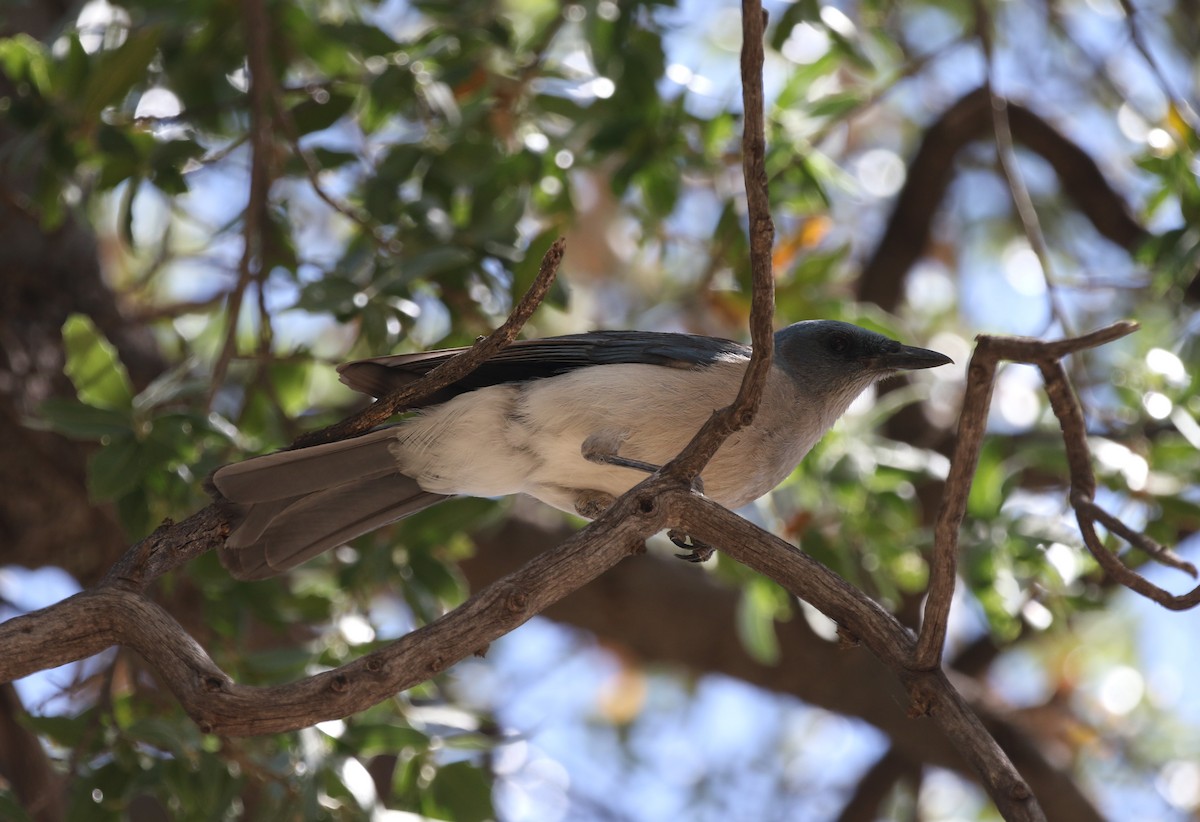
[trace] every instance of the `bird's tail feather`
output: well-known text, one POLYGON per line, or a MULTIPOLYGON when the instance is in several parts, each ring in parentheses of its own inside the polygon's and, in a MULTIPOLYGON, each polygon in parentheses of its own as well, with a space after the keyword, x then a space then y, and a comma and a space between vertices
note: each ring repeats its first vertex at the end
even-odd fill
POLYGON ((254 503, 288 498, 310 493, 361 478, 365 475, 396 470, 396 464, 388 446, 395 441, 395 427, 379 429, 354 438, 270 454, 222 467, 213 474, 212 481, 218 491, 226 498, 239 503, 254 503))
POLYGON ((234 527, 220 553, 221 561, 237 579, 261 579, 281 573, 333 547, 444 500, 448 497, 423 491, 415 480, 399 472, 388 447, 394 433, 384 429, 353 439, 263 456, 218 469, 211 482, 234 527))

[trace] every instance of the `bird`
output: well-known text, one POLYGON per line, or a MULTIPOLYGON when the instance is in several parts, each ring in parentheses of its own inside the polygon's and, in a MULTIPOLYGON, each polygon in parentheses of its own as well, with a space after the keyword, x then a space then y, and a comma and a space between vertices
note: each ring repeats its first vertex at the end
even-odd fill
MULTIPOLYGON (((713 411, 734 401, 752 352, 749 345, 723 339, 675 332, 595 331, 514 342, 464 377, 416 402, 408 417, 353 438, 267 454, 218 468, 209 479, 210 490, 230 521, 230 531, 218 555, 231 574, 238 579, 262 579, 279 574, 352 539, 456 496, 498 497, 523 493, 564 511, 595 519, 619 496, 678 454, 713 411)), ((757 413, 750 425, 730 435, 703 470, 698 485, 706 496, 733 510, 764 495, 785 479, 851 404, 871 383, 898 372, 942 366, 953 361, 940 352, 903 344, 884 335, 841 321, 823 319, 795 322, 774 333, 775 352, 757 413)), ((377 398, 410 384, 464 348, 361 359, 337 367, 343 384, 377 398)))

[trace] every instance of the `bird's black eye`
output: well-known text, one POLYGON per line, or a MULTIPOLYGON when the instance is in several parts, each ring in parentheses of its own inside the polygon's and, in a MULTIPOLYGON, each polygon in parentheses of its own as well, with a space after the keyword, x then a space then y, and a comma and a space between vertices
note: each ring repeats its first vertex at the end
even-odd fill
POLYGON ((839 355, 844 354, 849 350, 851 343, 849 335, 839 332, 834 334, 830 337, 828 345, 831 352, 839 355))

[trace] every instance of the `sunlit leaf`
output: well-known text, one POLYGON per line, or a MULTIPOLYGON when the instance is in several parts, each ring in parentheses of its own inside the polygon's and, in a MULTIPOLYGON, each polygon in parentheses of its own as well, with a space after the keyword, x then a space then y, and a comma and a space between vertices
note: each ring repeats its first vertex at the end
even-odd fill
POLYGON ((115 349, 97 330, 90 319, 82 315, 77 314, 69 317, 63 326, 62 332, 67 359, 63 369, 74 385, 79 399, 86 404, 109 409, 121 409, 129 407, 133 394, 128 376, 118 357, 115 349))

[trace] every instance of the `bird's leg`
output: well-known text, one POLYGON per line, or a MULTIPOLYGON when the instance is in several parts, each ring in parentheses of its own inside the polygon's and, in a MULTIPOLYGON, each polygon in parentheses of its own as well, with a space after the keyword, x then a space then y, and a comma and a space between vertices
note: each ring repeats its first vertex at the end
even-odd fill
MULTIPOLYGON (((662 466, 640 460, 620 456, 617 452, 625 436, 608 432, 594 434, 585 439, 581 447, 581 453, 584 458, 592 463, 628 468, 650 474, 657 472, 662 466)), ((704 494, 703 480, 698 476, 692 480, 692 489, 698 493, 704 494)))
POLYGON ((672 529, 667 534, 668 538, 675 546, 689 551, 687 553, 674 555, 679 558, 692 563, 703 563, 712 557, 715 552, 716 548, 710 544, 697 540, 677 529, 672 529))
POLYGON ((588 519, 596 519, 615 503, 616 498, 609 494, 604 492, 589 490, 581 490, 576 493, 574 505, 576 512, 581 516, 588 519))
MULTIPOLYGON (((592 463, 628 468, 649 474, 657 472, 661 466, 639 460, 620 456, 617 452, 625 436, 611 433, 598 433, 587 437, 581 447, 581 455, 592 463)), ((716 552, 714 547, 694 539, 680 531, 673 529, 668 532, 668 537, 677 547, 688 550, 688 554, 676 554, 679 558, 696 563, 706 562, 716 552)), ((575 509, 582 517, 595 518, 615 501, 610 495, 599 492, 580 492, 576 499, 575 509)), ((704 494, 703 480, 698 476, 691 481, 694 492, 704 494)))
POLYGON ((595 433, 585 439, 581 447, 581 453, 584 459, 594 463, 628 468, 646 473, 653 473, 659 470, 659 466, 642 461, 619 456, 617 452, 627 436, 611 432, 595 433))

